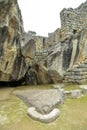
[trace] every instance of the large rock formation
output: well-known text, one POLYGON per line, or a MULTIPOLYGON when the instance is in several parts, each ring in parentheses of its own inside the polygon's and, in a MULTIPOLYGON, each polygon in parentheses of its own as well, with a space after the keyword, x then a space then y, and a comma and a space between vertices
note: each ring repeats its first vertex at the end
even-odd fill
POLYGON ((16 81, 20 80, 24 77, 29 65, 33 61, 34 57, 35 49, 36 49, 35 45, 35 41, 31 39, 28 43, 28 41, 26 41, 26 37, 25 36, 25 41, 22 40, 24 40, 23 37, 24 33, 23 24, 22 18, 20 10, 18 6, 17 0, 11 0, 5 1, 7 0, 4 0, 0 1, 0 14, 1 12, 0 19, 0 81, 4 81, 6 82, 11 81, 16 81), (20 47, 22 46, 24 41, 24 43, 26 42, 25 46, 20 47))
POLYGON ((87 12, 86 14, 87 6, 87 1, 77 8, 75 9, 70 8, 68 9, 63 9, 60 14, 61 20, 61 28, 52 33, 51 34, 50 32, 48 37, 36 36, 35 32, 30 31, 27 33, 25 33, 23 27, 23 23, 20 9, 19 8, 17 2, 17 0, 4 0, 0 1, 0 13, 1 11, 0 20, 0 81, 9 82, 13 81, 17 81, 26 80, 22 82, 27 82, 27 84, 49 83, 56 83, 61 81, 64 74, 68 68, 72 68, 75 64, 80 64, 87 56, 87 28, 86 30, 87 22, 87 12))
POLYGON ((61 28, 56 30, 55 32, 51 33, 50 34, 48 38, 46 38, 45 43, 46 41, 46 45, 48 45, 47 52, 48 52, 47 57, 47 67, 49 68, 57 71, 63 76, 67 69, 72 67, 77 64, 80 64, 80 62, 84 61, 84 60, 87 56, 87 37, 87 28, 86 30, 87 24, 87 12, 86 14, 87 8, 87 0, 85 3, 81 4, 78 8, 74 9, 71 8, 67 9, 63 9, 60 14, 61 20, 61 28))
POLYGON ((68 70, 69 66, 69 65, 71 57, 72 50, 72 46, 70 41, 72 40, 70 39, 67 40, 63 42, 61 42, 51 47, 49 47, 49 51, 50 50, 52 51, 48 54, 47 59, 47 64, 48 68, 53 69, 51 70, 56 70, 58 73, 59 71, 59 73, 62 77, 63 75, 67 68, 68 70))
POLYGON ((49 33, 48 37, 44 37, 38 36, 31 37, 36 41, 36 45, 35 62, 45 66, 46 67, 51 70, 55 70, 56 71, 62 76, 63 76, 67 69, 73 67, 73 65, 78 64, 84 60, 87 56, 86 47, 87 49, 87 41, 86 43, 87 35, 87 28, 86 30, 87 22, 87 16, 86 12, 87 8, 87 0, 85 3, 81 4, 78 8, 74 9, 71 8, 67 9, 64 8, 60 13, 61 23, 61 28, 56 29, 53 33, 49 33), (83 22, 84 21, 86 22, 83 22))
POLYGON ((48 90, 35 90, 19 91, 15 91, 14 94, 20 98, 29 106, 28 111, 28 115, 34 119, 45 123, 49 123, 53 121, 60 115, 60 111, 58 110, 58 106, 64 102, 64 100, 65 96, 64 91, 55 89, 56 90, 50 89, 48 90))
POLYGON ((31 67, 30 65, 25 76, 25 82, 28 84, 34 84, 32 85, 40 84, 44 84, 55 83, 62 82, 62 78, 58 72, 54 70, 49 70, 44 66, 42 66, 38 64, 33 64, 31 67))
MULTIPOLYGON (((23 23, 22 19, 21 12, 18 5, 17 0, 4 0, 0 1, 0 14, 1 12, 0 19, 0 81, 7 82, 11 82, 15 83, 17 81, 27 82, 27 84, 35 84, 35 82, 38 84, 39 83, 51 83, 52 75, 49 79, 49 72, 43 68, 37 65, 39 68, 37 72, 37 67, 33 69, 29 69, 34 67, 33 62, 35 65, 36 59, 35 61, 35 56, 36 52, 41 50, 43 43, 42 45, 39 43, 44 42, 42 37, 37 36, 39 37, 34 36, 37 34, 34 32, 28 32, 28 34, 25 33, 23 27, 23 23), (37 78, 38 79, 38 83, 37 81, 37 78), (40 77, 38 78, 36 77, 40 77)), ((53 79, 54 80, 53 82, 57 82, 58 81, 56 77, 56 81, 53 79)))
POLYGON ((17 0, 3 0, 1 1, 0 2, 0 81, 8 81, 17 80, 21 79, 24 75, 26 71, 26 65, 24 59, 25 58, 21 56, 21 36, 23 32, 23 23, 20 10, 19 9, 17 2, 17 0))
POLYGON ((65 96, 63 91, 61 90, 54 89, 51 89, 47 90, 34 90, 20 91, 15 91, 14 94, 23 100, 28 106, 29 107, 35 107, 37 111, 43 114, 46 114, 50 112, 55 108, 56 108, 61 104, 65 101, 64 100, 65 96))
POLYGON ((33 60, 34 59, 36 47, 35 46, 35 42, 32 38, 29 42, 26 37, 24 37, 23 21, 22 20, 21 12, 18 5, 17 0, 3 0, 1 1, 0 2, 0 81, 6 82, 10 81, 8 82, 14 81, 18 81, 24 78, 26 72, 30 63, 31 65, 33 60), (23 46, 24 45, 26 46, 23 46))

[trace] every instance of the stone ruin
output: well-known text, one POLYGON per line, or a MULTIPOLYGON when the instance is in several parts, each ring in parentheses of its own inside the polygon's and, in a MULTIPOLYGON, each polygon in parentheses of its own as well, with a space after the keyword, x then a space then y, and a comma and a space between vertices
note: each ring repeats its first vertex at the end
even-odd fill
POLYGON ((62 27, 57 29, 53 32, 48 34, 48 39, 47 37, 46 41, 48 44, 49 45, 56 44, 61 41, 65 39, 66 39, 71 36, 77 32, 78 32, 83 29, 87 27, 87 0, 86 2, 81 4, 78 8, 72 9, 74 8, 67 8, 69 9, 64 8, 60 13, 61 26, 62 27))
MULTIPOLYGON (((56 29, 54 33, 49 33, 49 37, 36 36, 35 32, 30 31, 27 33, 25 33, 23 27, 23 23, 20 9, 19 8, 17 2, 17 0, 1 0, 0 3, 0 13, 1 11, 0 20, 0 85, 4 86, 3 85, 3 83, 8 83, 6 84, 13 86, 15 83, 15 86, 23 84, 24 86, 25 82, 29 85, 46 84, 52 83, 56 84, 62 81, 62 76, 64 82, 67 82, 80 83, 84 81, 87 81, 87 31, 86 27, 87 21, 87 1, 79 6, 78 8, 74 9, 71 8, 67 9, 63 9, 60 14, 61 20, 61 27, 60 29, 56 29)), ((43 90, 38 92, 33 90, 34 98, 33 100, 32 92, 28 92, 23 92, 23 95, 20 94, 21 92, 17 95, 27 102, 34 108, 30 109, 28 109, 28 114, 37 120, 37 119, 42 122, 48 123, 55 120, 60 114, 60 112, 58 109, 54 109, 55 107, 63 102, 65 94, 69 97, 74 98, 78 98, 82 96, 82 92, 87 93, 87 86, 81 90, 65 91, 62 96, 61 92, 63 91, 57 90, 51 90, 51 91, 50 95, 46 89, 44 93, 43 94, 43 90), (38 99, 36 98, 39 93, 39 97, 38 99), (37 115, 33 115, 31 114, 36 114, 37 115), (35 98, 35 94, 36 92, 36 96, 35 98)))
POLYGON ((74 8, 67 8, 69 9, 64 8, 60 13, 61 24, 61 28, 56 29, 54 32, 50 33, 48 33, 48 37, 36 36, 32 38, 34 38, 36 42, 37 52, 43 51, 44 47, 45 48, 45 52, 47 50, 48 46, 52 46, 60 42, 61 41, 63 41, 67 39, 75 34, 79 32, 83 29, 87 27, 87 0, 86 2, 81 4, 78 8, 72 9, 74 8))
POLYGON ((38 36, 32 37, 35 39, 36 43, 36 48, 35 62, 45 65, 46 67, 59 72, 62 77, 64 74, 64 82, 75 82, 80 83, 86 80, 86 71, 87 71, 86 66, 84 66, 85 61, 86 62, 85 60, 87 56, 87 51, 86 53, 87 47, 86 41, 87 39, 87 28, 86 30, 87 24, 87 1, 84 3, 83 3, 78 7, 74 9, 70 8, 66 9, 64 8, 60 13, 61 24, 61 28, 56 29, 54 32, 48 34, 48 37, 44 37, 38 36), (73 69, 75 68, 81 68, 81 69, 77 69, 77 74, 76 71, 73 69), (83 62, 82 66, 83 66, 82 68, 80 67, 81 65, 82 61, 83 62), (85 71, 85 72, 83 72, 83 68, 85 71), (69 70, 69 71, 67 70, 68 68, 69 70), (80 65, 79 67, 79 63, 80 65), (73 76, 72 74, 73 72, 73 76), (75 66, 76 65, 78 66, 75 66), (83 74, 80 74, 81 73, 83 74))
POLYGON ((76 33, 77 32, 81 31, 80 30, 85 28, 86 26, 87 28, 87 0, 86 2, 81 4, 78 8, 72 9, 73 8, 65 9, 65 8, 61 11, 60 15, 61 21, 61 37, 67 37, 76 33))
MULTIPOLYGON (((79 64, 86 59, 87 55, 87 31, 86 27, 87 21, 87 13, 86 15, 87 9, 87 1, 79 6, 78 8, 73 9, 71 8, 67 9, 63 9, 60 13, 61 24, 61 28, 56 29, 53 33, 49 33, 48 37, 38 36, 37 37, 36 32, 32 31, 27 32, 29 33, 24 32, 23 26, 23 22, 20 9, 19 8, 17 2, 17 0, 9 0, 7 1, 3 0, 1 1, 0 2, 1 11, 0 20, 0 29, 1 33, 0 38, 1 36, 0 47, 0 81, 7 82, 13 82, 21 80, 24 81, 25 76, 29 69, 32 68, 34 62, 35 66, 37 66, 41 65, 42 71, 35 70, 34 72, 36 75, 40 72, 42 78, 43 73, 41 74, 41 72, 47 71, 48 72, 44 74, 46 75, 54 71, 59 73, 62 77, 63 79, 64 74, 67 73, 67 69, 70 69, 74 67, 74 65, 79 64), (4 12, 3 10, 4 7, 4 12)), ((55 77, 53 76, 51 75, 51 77, 55 77)))

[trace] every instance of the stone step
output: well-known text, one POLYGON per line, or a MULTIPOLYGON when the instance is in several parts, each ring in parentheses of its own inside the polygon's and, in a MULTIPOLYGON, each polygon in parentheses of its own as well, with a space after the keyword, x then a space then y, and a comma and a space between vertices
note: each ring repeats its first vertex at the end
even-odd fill
POLYGON ((77 80, 73 80, 69 79, 67 80, 63 80, 64 83, 76 83, 81 84, 85 82, 87 82, 87 79, 77 80))
POLYGON ((86 82, 87 80, 87 59, 84 61, 79 65, 74 65, 73 68, 67 70, 67 71, 64 76, 63 81, 63 82, 68 83, 68 82, 71 83, 79 83, 79 84, 83 82, 86 82))
POLYGON ((64 76, 69 75, 87 75, 87 72, 85 71, 78 72, 76 71, 77 72, 71 71, 73 72, 68 72, 64 74, 64 76))
POLYGON ((87 73, 87 68, 73 68, 73 69, 66 71, 69 72, 75 72, 86 71, 87 73))
POLYGON ((82 64, 77 67, 78 68, 87 68, 87 64, 82 64))
POLYGON ((87 75, 82 75, 84 76, 78 75, 80 76, 76 75, 71 75, 69 76, 65 76, 66 78, 79 79, 83 78, 81 79, 86 78, 87 78, 87 75))

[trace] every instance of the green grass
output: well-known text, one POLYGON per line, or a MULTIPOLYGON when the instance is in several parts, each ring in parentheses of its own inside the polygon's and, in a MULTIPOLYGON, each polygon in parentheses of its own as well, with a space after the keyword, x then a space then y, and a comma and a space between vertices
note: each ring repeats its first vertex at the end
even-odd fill
POLYGON ((65 84, 63 88, 65 90, 73 90, 80 89, 79 86, 80 85, 74 84, 65 84))
MULTIPOLYGON (((65 99, 64 105, 63 103, 59 108, 61 113, 59 118, 57 118, 57 120, 52 123, 48 124, 44 124, 37 121, 32 120, 31 118, 27 116, 27 106, 19 99, 14 96, 11 95, 9 100, 4 100, 0 101, 0 116, 5 117, 6 117, 6 120, 2 120, 2 122, 0 122, 0 130, 87 130, 87 95, 82 96, 81 98, 75 99, 65 99)), ((75 85, 67 85, 63 88, 67 90, 76 89, 79 87, 75 85)), ((33 86, 33 89, 39 88, 40 89, 46 89, 52 88, 52 84, 51 86, 47 85, 48 86, 44 85, 46 86, 33 86)), ((24 88, 16 88, 16 90, 22 89, 32 89, 32 87, 27 86, 27 88, 23 87, 24 88)), ((5 90, 4 88, 3 95, 5 90)), ((7 92, 7 89, 6 90, 7 92)))

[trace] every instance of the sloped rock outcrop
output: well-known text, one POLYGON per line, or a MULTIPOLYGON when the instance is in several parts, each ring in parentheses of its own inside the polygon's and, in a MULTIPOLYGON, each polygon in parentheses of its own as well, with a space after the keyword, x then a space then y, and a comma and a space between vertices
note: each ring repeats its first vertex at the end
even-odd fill
POLYGON ((61 104, 64 102, 64 95, 63 91, 55 89, 56 90, 52 89, 46 90, 42 90, 36 89, 38 90, 33 90, 19 91, 15 91, 14 94, 20 98, 30 107, 35 107, 38 112, 44 114, 46 114, 50 112, 55 108, 56 108, 61 104))
POLYGON ((30 65, 25 76, 25 82, 28 84, 35 84, 33 85, 40 84, 44 84, 55 83, 62 82, 62 78, 58 72, 54 70, 49 70, 45 67, 41 65, 35 63, 35 65, 34 63, 31 67, 30 65))
POLYGON ((53 69, 59 72, 59 73, 62 77, 64 74, 64 72, 65 74, 67 70, 69 67, 69 71, 71 69, 72 72, 72 67, 73 69, 74 65, 78 65, 78 66, 82 63, 80 62, 84 62, 85 58, 86 60, 87 54, 87 29, 83 29, 81 30, 77 33, 74 34, 66 39, 63 40, 65 41, 62 41, 55 45, 51 47, 49 47, 50 51, 50 52, 47 57, 47 64, 50 69, 53 69))
POLYGON ((87 56, 87 28, 86 30, 87 24, 87 1, 83 3, 78 7, 74 9, 70 8, 66 9, 65 8, 60 12, 61 24, 61 28, 56 30, 52 33, 51 32, 48 38, 46 38, 45 42, 48 43, 48 49, 47 47, 48 52, 47 59, 47 67, 51 69, 55 70, 62 76, 66 73, 67 69, 73 68, 73 66, 78 64, 79 65, 87 56))
POLYGON ((21 43, 22 39, 21 38, 23 31, 23 23, 20 10, 17 3, 17 0, 11 0, 5 1, 7 0, 4 0, 0 1, 0 81, 8 81, 17 80, 21 79, 24 75, 26 71, 26 65, 25 60, 21 55, 21 43))
POLYGON ((64 102, 65 96, 64 91, 59 90, 55 89, 56 90, 52 89, 48 89, 50 90, 35 90, 19 91, 15 91, 14 94, 24 101, 29 107, 27 111, 28 115, 33 119, 44 123, 48 123, 52 122, 57 119, 57 118, 60 114, 60 109, 59 111, 58 106, 64 102))
MULTIPOLYGON (((23 22, 21 14, 21 12, 18 5, 17 0, 4 0, 0 1, 0 81, 6 82, 17 81, 22 80, 20 79, 24 78, 26 72, 30 63, 32 62, 34 58, 35 48, 35 41, 31 39, 30 41, 26 43, 26 45, 21 47, 21 44, 22 46, 24 41, 23 37, 24 31, 23 26, 23 22)), ((26 42, 26 39, 25 40, 26 42)))
POLYGON ((70 63, 69 68, 64 75, 64 80, 62 81, 67 82, 77 83, 79 84, 87 81, 87 73, 86 75, 87 71, 87 29, 82 29, 77 35, 75 39, 73 41, 73 49, 70 63))
POLYGON ((72 50, 72 44, 71 40, 72 42, 72 37, 68 39, 67 39, 64 41, 60 42, 57 44, 51 47, 49 47, 49 51, 50 50, 48 55, 47 58, 47 67, 51 69, 56 70, 62 77, 65 72, 69 67, 70 62, 71 58, 72 50))
POLYGON ((0 81, 3 82, 11 82, 15 83, 16 81, 24 82, 28 84, 48 83, 54 82, 56 82, 55 83, 59 81, 57 77, 58 76, 59 76, 57 72, 53 75, 52 75, 54 72, 51 73, 51 72, 47 70, 46 69, 46 68, 36 65, 35 64, 35 56, 36 48, 35 39, 33 39, 33 37, 29 38, 29 40, 25 33, 23 27, 23 22, 21 14, 21 12, 18 5, 17 0, 11 0, 5 1, 7 0, 3 0, 1 1, 0 2, 0 14, 1 12, 0 19, 0 81), (56 74, 56 78, 53 77, 55 77, 54 75, 56 74), (51 76, 49 76, 50 74, 51 74, 51 76), (23 81, 22 80, 23 78, 23 81))

